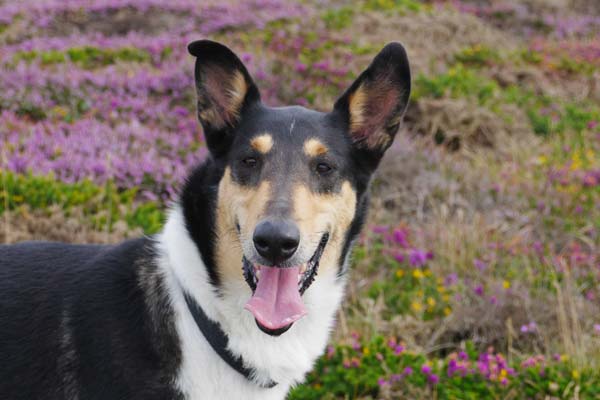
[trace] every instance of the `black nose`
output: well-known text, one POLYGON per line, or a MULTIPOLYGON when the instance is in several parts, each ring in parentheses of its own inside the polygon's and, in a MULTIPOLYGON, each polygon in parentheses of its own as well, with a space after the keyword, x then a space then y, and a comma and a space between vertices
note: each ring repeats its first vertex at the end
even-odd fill
POLYGON ((283 219, 265 219, 256 226, 253 236, 254 245, 259 254, 274 265, 277 265, 291 257, 297 249, 300 239, 300 234, 298 229, 292 221, 283 219))

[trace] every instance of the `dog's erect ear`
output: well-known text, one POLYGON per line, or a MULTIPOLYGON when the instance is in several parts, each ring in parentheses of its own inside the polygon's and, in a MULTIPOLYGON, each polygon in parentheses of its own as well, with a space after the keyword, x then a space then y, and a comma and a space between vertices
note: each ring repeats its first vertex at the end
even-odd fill
POLYGON ((237 124, 246 107, 260 101, 260 94, 246 68, 238 57, 227 47, 219 43, 207 40, 200 40, 188 44, 188 51, 197 58, 195 66, 195 82, 197 93, 198 116, 204 130, 208 148, 215 155, 219 155, 228 149, 232 139, 232 130, 237 124))
POLYGON ((371 64, 336 102, 334 108, 334 113, 338 113, 348 124, 348 130, 354 144, 357 149, 365 150, 376 164, 387 148, 391 145, 407 106, 411 87, 409 64, 405 50, 400 43, 390 43, 384 47, 371 64))

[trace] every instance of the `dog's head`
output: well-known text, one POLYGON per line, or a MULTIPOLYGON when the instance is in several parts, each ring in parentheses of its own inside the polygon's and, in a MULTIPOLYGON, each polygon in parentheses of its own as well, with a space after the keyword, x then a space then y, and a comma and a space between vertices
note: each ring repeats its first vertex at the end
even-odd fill
MULTIPOLYGON (((270 108, 261 103, 259 91, 242 62, 231 50, 218 43, 204 40, 189 44, 189 52, 196 57, 195 80, 198 98, 198 117, 203 127, 210 156, 208 169, 215 187, 214 204, 202 206, 215 209, 213 213, 204 210, 205 220, 196 218, 197 223, 212 222, 206 227, 187 226, 201 243, 199 231, 213 226, 216 239, 211 244, 207 238, 199 246, 205 260, 210 266, 211 278, 216 286, 227 280, 246 281, 253 293, 245 307, 254 315, 259 328, 272 335, 281 334, 306 313, 302 297, 320 271, 335 269, 335 273, 341 273, 353 240, 359 232, 365 215, 367 200, 366 192, 370 178, 387 148, 391 145, 407 105, 410 91, 410 72, 405 49, 398 43, 390 43, 378 54, 370 65, 338 100, 330 113, 323 113, 299 107, 270 108)), ((188 197, 194 198, 194 188, 188 189, 188 197)))

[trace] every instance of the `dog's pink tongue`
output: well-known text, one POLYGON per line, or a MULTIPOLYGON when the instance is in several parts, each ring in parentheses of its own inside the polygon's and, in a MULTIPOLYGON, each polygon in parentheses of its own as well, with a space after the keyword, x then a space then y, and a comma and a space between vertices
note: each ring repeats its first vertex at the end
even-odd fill
POLYGON ((261 266, 259 279, 254 294, 244 307, 251 312, 260 324, 269 329, 277 329, 282 328, 303 317, 307 312, 299 293, 298 282, 299 267, 283 268, 261 266))

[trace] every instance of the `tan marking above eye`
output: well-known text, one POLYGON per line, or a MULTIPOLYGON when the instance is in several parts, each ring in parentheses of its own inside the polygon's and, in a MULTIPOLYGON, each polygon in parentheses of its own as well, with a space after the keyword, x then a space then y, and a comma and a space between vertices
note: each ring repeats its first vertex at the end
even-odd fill
POLYGON ((306 155, 310 157, 315 157, 327 153, 328 149, 322 142, 315 138, 311 138, 304 142, 304 151, 306 155))
POLYGON ((273 140, 270 134, 266 133, 253 138, 250 142, 251 147, 257 151, 263 154, 268 153, 271 149, 273 145, 273 140))

